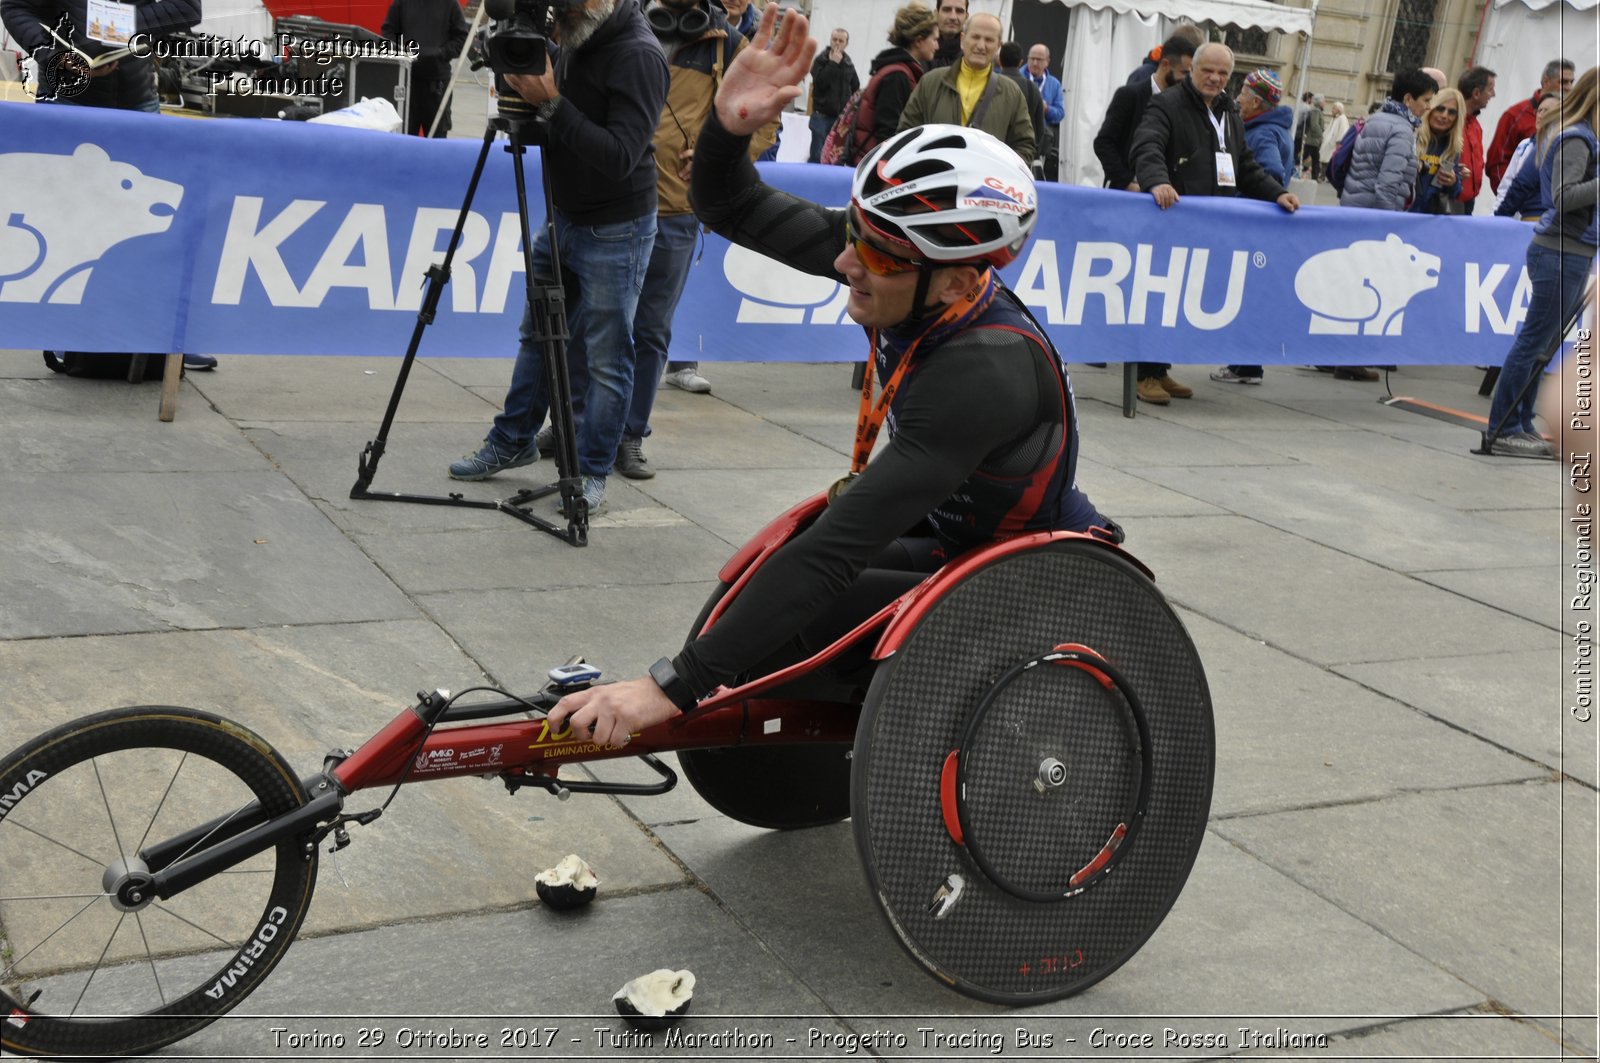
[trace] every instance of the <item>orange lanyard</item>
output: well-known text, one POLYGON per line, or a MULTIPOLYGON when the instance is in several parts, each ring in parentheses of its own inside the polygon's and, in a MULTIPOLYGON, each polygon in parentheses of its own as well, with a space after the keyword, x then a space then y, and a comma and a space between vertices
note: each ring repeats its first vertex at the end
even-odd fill
POLYGON ((875 404, 873 400, 874 371, 878 344, 878 329, 871 332, 871 347, 863 378, 850 478, 860 474, 865 468, 894 398, 924 338, 971 313, 985 294, 990 292, 990 271, 985 270, 971 290, 944 310, 905 350, 897 366, 884 385, 875 404))

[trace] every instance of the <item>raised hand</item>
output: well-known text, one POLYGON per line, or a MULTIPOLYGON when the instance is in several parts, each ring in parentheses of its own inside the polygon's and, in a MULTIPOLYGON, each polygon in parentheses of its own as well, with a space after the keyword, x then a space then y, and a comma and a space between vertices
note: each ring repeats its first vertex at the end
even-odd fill
POLYGON ((717 117, 725 129, 737 135, 750 135, 768 123, 778 119, 785 107, 799 96, 801 83, 808 74, 818 45, 808 36, 808 21, 798 10, 788 9, 775 35, 773 30, 780 9, 778 4, 768 4, 751 44, 742 50, 724 75, 715 99, 717 117))

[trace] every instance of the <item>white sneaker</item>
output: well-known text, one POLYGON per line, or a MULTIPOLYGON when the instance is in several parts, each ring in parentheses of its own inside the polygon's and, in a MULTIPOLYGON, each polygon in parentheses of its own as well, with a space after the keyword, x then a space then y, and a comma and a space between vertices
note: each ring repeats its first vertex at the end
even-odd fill
POLYGON ((665 373, 662 378, 662 383, 692 393, 702 394, 711 392, 711 383, 699 373, 696 367, 687 367, 681 369, 665 373))

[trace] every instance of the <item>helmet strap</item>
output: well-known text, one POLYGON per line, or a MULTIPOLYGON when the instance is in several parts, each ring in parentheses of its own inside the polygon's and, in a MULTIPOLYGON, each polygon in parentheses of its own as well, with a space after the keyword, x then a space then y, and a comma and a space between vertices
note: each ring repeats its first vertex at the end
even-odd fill
POLYGON ((937 306, 931 307, 926 304, 931 287, 932 278, 936 270, 925 270, 919 272, 911 308, 906 317, 892 327, 899 330, 918 324, 941 309, 937 306))

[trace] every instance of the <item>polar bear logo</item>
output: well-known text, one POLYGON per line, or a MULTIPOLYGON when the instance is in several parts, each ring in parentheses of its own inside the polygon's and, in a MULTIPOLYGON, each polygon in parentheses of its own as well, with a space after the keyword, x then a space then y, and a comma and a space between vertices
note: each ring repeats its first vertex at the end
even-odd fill
POLYGON ((111 248, 127 240, 168 231, 184 192, 182 185, 148 176, 131 164, 112 160, 103 148, 86 142, 69 155, 17 152, 0 154, 0 302, 80 304, 93 267, 111 248))
POLYGON ((732 244, 723 261, 724 274, 729 283, 743 296, 736 319, 739 323, 805 325, 809 309, 811 325, 843 324, 849 289, 830 278, 802 273, 757 252, 732 244))
POLYGON ((1414 295, 1438 287, 1440 257, 1428 254, 1391 233, 1383 240, 1359 240, 1344 248, 1331 249, 1310 257, 1300 268, 1295 279, 1295 294, 1312 313, 1310 328, 1311 334, 1370 335, 1400 336, 1402 332, 1404 311, 1414 295))

